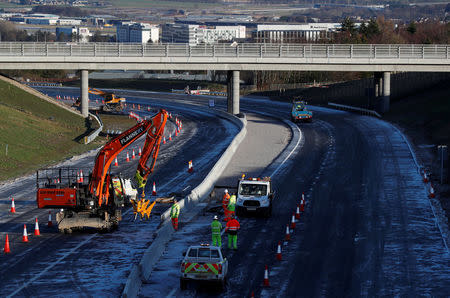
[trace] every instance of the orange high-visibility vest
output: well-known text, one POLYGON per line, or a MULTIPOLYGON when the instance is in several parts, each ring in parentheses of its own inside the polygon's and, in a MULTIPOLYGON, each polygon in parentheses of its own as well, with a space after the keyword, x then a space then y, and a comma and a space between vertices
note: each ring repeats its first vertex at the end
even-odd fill
POLYGON ((230 197, 229 193, 225 193, 223 196, 222 204, 225 206, 228 206, 230 198, 230 197))

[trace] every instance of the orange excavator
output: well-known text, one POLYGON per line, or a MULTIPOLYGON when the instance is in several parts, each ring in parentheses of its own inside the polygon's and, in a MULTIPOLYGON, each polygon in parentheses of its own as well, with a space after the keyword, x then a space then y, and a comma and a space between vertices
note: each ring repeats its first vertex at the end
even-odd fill
POLYGON ((123 109, 123 105, 126 101, 126 99, 125 98, 116 96, 115 94, 110 92, 106 92, 93 88, 89 88, 89 93, 101 96, 104 100, 104 104, 101 109, 105 112, 121 112, 123 109))
MULTIPOLYGON (((124 191, 127 187, 126 182, 131 183, 118 176, 113 176, 109 170, 117 155, 146 133, 146 138, 135 176, 138 186, 142 191, 142 197, 146 196, 143 191, 148 177, 153 171, 158 156, 160 145, 168 115, 167 111, 162 110, 150 119, 141 121, 131 128, 109 141, 97 154, 93 171, 84 182, 84 175, 77 170, 66 168, 42 170, 37 171, 37 202, 38 208, 44 208, 63 209, 57 215, 58 228, 62 232, 70 233, 74 229, 88 227, 108 231, 116 227, 122 216, 121 209, 132 200, 128 195, 124 195, 124 191), (152 161, 147 166, 149 159, 152 161)), ((146 200, 142 198, 141 205, 146 200)))

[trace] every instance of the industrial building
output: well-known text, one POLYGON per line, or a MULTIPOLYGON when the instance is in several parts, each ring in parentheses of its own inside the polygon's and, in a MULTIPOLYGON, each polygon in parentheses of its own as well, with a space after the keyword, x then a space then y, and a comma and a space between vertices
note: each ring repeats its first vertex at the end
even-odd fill
POLYGON ((92 33, 90 33, 89 29, 84 27, 77 27, 73 26, 75 27, 57 27, 56 30, 56 36, 59 38, 60 34, 64 34, 68 40, 76 42, 88 42, 90 37, 92 36, 92 33))
POLYGON ((212 44, 225 41, 244 40, 246 35, 246 26, 211 26, 187 24, 165 24, 162 29, 162 42, 179 43, 188 43, 189 45, 208 44, 212 44))
POLYGON ((123 22, 116 27, 117 37, 117 42, 125 42, 142 43, 146 43, 150 42, 155 43, 159 42, 159 27, 155 25, 151 25, 146 23, 123 22))
POLYGON ((306 24, 275 24, 277 25, 263 24, 258 25, 253 35, 255 42, 260 43, 293 43, 303 41, 316 41, 328 38, 331 32, 334 32, 340 29, 341 25, 340 23, 310 23, 306 24))

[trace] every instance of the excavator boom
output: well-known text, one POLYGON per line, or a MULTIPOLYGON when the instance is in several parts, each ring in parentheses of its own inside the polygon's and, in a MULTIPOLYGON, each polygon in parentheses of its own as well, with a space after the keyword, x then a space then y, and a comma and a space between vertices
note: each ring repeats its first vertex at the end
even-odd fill
POLYGON ((89 190, 95 197, 99 198, 99 206, 106 200, 106 204, 108 199, 105 195, 105 178, 112 163, 118 154, 143 135, 147 134, 141 157, 139 161, 138 170, 141 176, 145 179, 153 170, 160 146, 161 139, 163 134, 168 115, 165 110, 161 110, 160 112, 150 119, 142 121, 113 139, 102 148, 97 155, 95 165, 92 174, 91 182, 89 186, 89 190), (147 167, 147 162, 151 155, 152 158, 151 165, 147 167))

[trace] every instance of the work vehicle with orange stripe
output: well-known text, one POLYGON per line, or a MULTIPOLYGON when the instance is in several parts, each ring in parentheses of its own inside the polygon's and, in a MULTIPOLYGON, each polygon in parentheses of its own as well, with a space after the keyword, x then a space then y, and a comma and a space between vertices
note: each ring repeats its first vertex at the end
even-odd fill
POLYGON ((184 258, 181 264, 180 288, 183 290, 186 289, 188 281, 205 281, 218 283, 221 288, 224 289, 226 285, 226 278, 228 271, 228 260, 223 257, 220 247, 202 244, 197 246, 190 246, 185 254, 183 252, 184 258))

